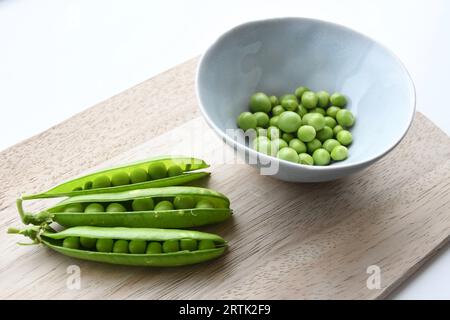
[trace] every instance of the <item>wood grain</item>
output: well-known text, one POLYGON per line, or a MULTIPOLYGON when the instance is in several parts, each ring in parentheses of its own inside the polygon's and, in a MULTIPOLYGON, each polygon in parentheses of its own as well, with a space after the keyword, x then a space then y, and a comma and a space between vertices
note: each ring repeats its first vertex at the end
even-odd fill
MULTIPOLYGON (((313 184, 292 184, 259 175, 257 170, 242 164, 198 116, 192 82, 196 60, 192 60, 110 99, 45 132, 1 153, 0 174, 3 185, 0 195, 0 248, 2 255, 0 262, 0 299, 28 298, 37 299, 88 299, 251 298, 370 299, 383 298, 448 240, 450 232, 450 139, 422 115, 418 114, 407 136, 393 152, 367 170, 352 177, 329 183, 313 184), (4 235, 8 226, 20 226, 13 200, 23 191, 34 192, 47 188, 58 182, 82 173, 111 165, 158 155, 186 153, 201 157, 211 163, 212 177, 202 183, 227 194, 231 199, 235 215, 230 221, 202 229, 220 234, 230 242, 230 250, 223 258, 201 265, 170 269, 158 268, 134 268, 87 262, 65 257, 42 247, 20 247, 15 244, 21 238, 4 235), (68 275, 65 271, 70 264, 81 267, 81 290, 69 290, 66 285, 68 275), (381 268, 381 290, 368 290, 366 268, 375 264, 381 268)), ((49 204, 52 200, 27 203, 29 210, 37 210, 49 204)))

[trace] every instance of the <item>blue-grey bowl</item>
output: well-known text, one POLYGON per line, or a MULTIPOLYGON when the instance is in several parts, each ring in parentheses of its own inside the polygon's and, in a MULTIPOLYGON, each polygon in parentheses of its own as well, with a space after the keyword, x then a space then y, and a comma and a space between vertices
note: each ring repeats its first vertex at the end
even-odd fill
POLYGON ((207 122, 226 143, 234 147, 248 159, 258 159, 252 165, 259 167, 275 164, 278 169, 272 173, 274 177, 285 181, 306 182, 328 181, 347 176, 367 167, 387 154, 402 140, 411 124, 415 110, 415 89, 408 72, 398 58, 389 50, 372 39, 348 28, 328 22, 303 18, 278 18, 247 23, 235 27, 218 38, 202 57, 197 70, 196 87, 200 108, 207 122), (261 91, 271 95, 280 95, 293 92, 299 86, 306 86, 314 90, 340 91, 350 98, 348 108, 356 115, 356 122, 351 131, 355 140, 349 148, 349 159, 322 167, 296 164, 258 153, 226 132, 226 129, 237 128, 236 119, 241 112, 248 111, 248 99, 253 93, 261 91))

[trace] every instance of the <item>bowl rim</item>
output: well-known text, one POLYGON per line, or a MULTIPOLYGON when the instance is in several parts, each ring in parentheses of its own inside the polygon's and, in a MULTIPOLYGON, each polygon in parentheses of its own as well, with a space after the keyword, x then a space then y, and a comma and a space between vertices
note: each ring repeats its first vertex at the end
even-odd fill
POLYGON ((207 124, 227 143, 247 152, 252 157, 259 157, 269 161, 276 161, 292 168, 298 168, 317 171, 334 171, 341 169, 365 166, 378 160, 390 152, 402 141, 412 124, 416 110, 416 88, 409 72, 402 61, 392 50, 373 38, 346 26, 332 22, 313 18, 303 17, 278 17, 272 18, 253 20, 242 23, 231 28, 220 35, 211 43, 206 51, 201 56, 196 68, 195 83, 195 90, 201 113, 206 120, 207 124), (352 163, 345 163, 345 160, 328 166, 316 166, 300 164, 277 158, 257 151, 244 144, 239 143, 227 135, 221 129, 216 126, 207 113, 201 98, 199 86, 199 82, 200 72, 205 58, 220 41, 232 33, 242 28, 253 25, 270 22, 287 21, 287 20, 301 22, 310 22, 328 25, 344 31, 353 33, 370 41, 380 47, 392 56, 392 57, 399 65, 408 79, 408 85, 410 94, 409 99, 412 107, 408 116, 408 124, 403 132, 388 148, 372 157, 367 159, 352 163))

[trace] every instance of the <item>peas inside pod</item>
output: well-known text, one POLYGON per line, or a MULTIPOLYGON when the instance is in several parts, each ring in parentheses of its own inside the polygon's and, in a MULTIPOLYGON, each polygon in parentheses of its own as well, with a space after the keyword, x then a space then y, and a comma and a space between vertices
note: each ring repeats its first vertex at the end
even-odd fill
POLYGON ((212 249, 216 248, 216 244, 211 240, 182 239, 178 240, 154 241, 149 241, 136 239, 132 240, 116 239, 98 239, 82 237, 74 237, 72 236, 58 242, 57 244, 65 248, 80 250, 93 251, 106 253, 139 254, 151 254, 172 253, 182 251, 192 251, 212 249))
POLYGON ((190 228, 222 222, 231 217, 233 211, 230 207, 230 200, 224 195, 212 189, 190 186, 173 186, 160 188, 151 188, 111 193, 88 194, 70 197, 56 204, 37 213, 25 212, 22 199, 17 199, 17 208, 22 221, 26 224, 40 225, 55 222, 65 227, 81 226, 116 227, 130 227, 167 228, 190 228))
POLYGON ((66 205, 53 210, 57 212, 76 213, 119 213, 139 211, 159 211, 170 210, 193 209, 204 209, 217 207, 210 201, 206 199, 200 200, 195 199, 195 197, 187 195, 181 195, 179 196, 164 198, 160 198, 155 200, 152 198, 140 198, 132 200, 113 202, 75 203, 66 205))
POLYGON ((85 183, 81 189, 90 189, 114 187, 145 182, 147 181, 156 180, 183 174, 183 169, 178 165, 174 164, 168 167, 163 162, 156 162, 154 163, 150 163, 147 168, 139 167, 121 171, 115 172, 109 175, 99 175, 93 179, 92 183, 85 183))
MULTIPOLYGON (((47 191, 36 194, 21 196, 25 200, 66 196, 72 196, 86 194, 94 194, 102 192, 119 192, 147 188, 163 187, 179 185, 183 185, 192 181, 208 176, 209 172, 193 171, 209 167, 203 160, 190 157, 176 156, 178 157, 166 156, 162 156, 145 160, 135 163, 123 165, 99 171, 77 178, 68 181, 58 185, 47 191)), ((269 121, 265 113, 260 113, 263 119, 258 122, 262 125, 269 121)))
POLYGON ((346 109, 348 102, 346 96, 338 92, 331 94, 325 91, 314 92, 307 87, 301 86, 296 89, 293 94, 286 94, 280 97, 268 96, 262 92, 256 93, 250 97, 250 111, 243 112, 238 116, 237 124, 243 131, 255 130, 255 138, 251 143, 252 147, 259 152, 288 161, 304 165, 310 165, 325 166, 337 161, 342 161, 348 158, 349 154, 348 148, 354 140, 349 129, 355 124, 355 117, 351 111, 346 109))
POLYGON ((227 247, 227 242, 219 236, 212 234, 198 231, 167 229, 141 228, 112 228, 80 226, 69 228, 59 232, 43 229, 41 225, 21 230, 12 228, 8 229, 8 233, 20 234, 28 237, 33 240, 35 244, 41 243, 50 248, 65 255, 81 259, 116 264, 142 266, 178 266, 198 263, 216 258, 223 254, 227 247))

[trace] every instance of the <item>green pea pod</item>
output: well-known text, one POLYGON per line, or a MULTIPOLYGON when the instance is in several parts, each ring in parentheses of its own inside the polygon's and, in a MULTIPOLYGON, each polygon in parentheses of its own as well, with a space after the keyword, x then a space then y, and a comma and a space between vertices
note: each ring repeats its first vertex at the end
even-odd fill
POLYGON ((22 195, 23 200, 69 196, 69 197, 79 195, 118 192, 137 189, 182 185, 204 177, 209 176, 210 172, 191 172, 191 171, 210 167, 203 160, 191 157, 177 156, 163 156, 137 162, 131 164, 123 165, 92 173, 63 183, 45 192, 31 195, 22 195), (146 180, 140 179, 140 182, 132 183, 132 179, 122 185, 111 185, 114 175, 119 174, 125 174, 129 177, 135 169, 146 174, 146 180), (170 170, 162 173, 162 177, 153 180, 148 172, 149 165, 163 165, 167 169, 173 166, 180 170, 170 177, 170 170), (95 185, 95 180, 103 178, 102 184, 95 185))
POLYGON ((168 229, 136 228, 110 228, 81 226, 67 229, 60 232, 54 232, 37 227, 33 227, 22 230, 10 228, 7 233, 21 234, 31 238, 36 243, 41 243, 58 252, 71 257, 92 261, 123 265, 136 266, 168 267, 195 264, 214 259, 222 255, 227 247, 227 242, 219 236, 208 233, 195 231, 168 229), (109 248, 101 253, 98 242, 102 239, 113 244, 118 240, 125 240, 128 244, 132 241, 140 241, 144 243, 144 248, 147 247, 147 251, 140 253, 118 253, 109 248), (191 250, 179 249, 171 252, 149 253, 148 247, 150 243, 156 243, 163 247, 169 242, 176 243, 177 247, 184 240, 190 240, 194 242, 196 247, 191 250), (81 239, 93 239, 96 248, 86 248, 79 244, 81 239), (66 245, 65 239, 74 240, 75 245, 66 245), (202 243, 206 243, 210 245, 201 247, 202 243))
POLYGON ((22 200, 18 198, 17 205, 23 223, 36 225, 49 224, 54 221, 66 227, 79 226, 122 227, 179 228, 189 228, 222 222, 231 216, 232 211, 229 207, 230 201, 226 196, 218 192, 205 188, 185 186, 176 186, 172 187, 141 189, 115 193, 90 194, 70 197, 52 207, 37 214, 25 213, 22 206, 22 200), (165 200, 172 201, 178 197, 189 197, 193 200, 191 208, 175 209, 165 209, 159 210, 154 208, 144 211, 134 211, 130 204, 136 199, 150 199, 154 202, 165 200), (121 212, 83 212, 85 208, 94 203, 104 208, 110 203, 119 204, 127 211, 121 212), (210 205, 206 208, 199 208, 195 206, 201 201, 205 201, 210 205), (66 210, 75 206, 79 208, 78 212, 66 210))

